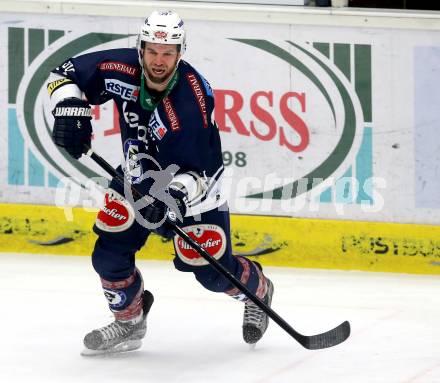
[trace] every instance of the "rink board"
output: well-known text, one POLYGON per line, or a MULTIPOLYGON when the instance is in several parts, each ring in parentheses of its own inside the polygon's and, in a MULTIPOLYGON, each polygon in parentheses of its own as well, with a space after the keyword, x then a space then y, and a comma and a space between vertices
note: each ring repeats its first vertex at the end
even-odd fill
MULTIPOLYGON (((232 240, 234 253, 248 256, 259 261, 265 265, 294 267, 397 272, 420 274, 440 274, 440 226, 314 219, 232 215, 232 240)), ((96 236, 91 230, 97 211, 87 211, 82 208, 64 209, 50 206, 34 205, 0 204, 0 252, 9 252, 89 256, 93 248, 96 236)), ((137 257, 144 259, 173 259, 173 248, 171 242, 163 242, 159 236, 152 235, 137 257)))
MULTIPOLYGON (((189 43, 184 58, 209 80, 215 99, 214 117, 221 136, 224 170, 222 183, 232 214, 293 216, 298 218, 428 224, 440 224, 440 178, 438 174, 440 103, 440 15, 393 12, 369 12, 308 9, 300 11, 298 7, 217 6, 188 6, 186 2, 178 7, 185 22, 189 43)), ((51 137, 53 118, 46 85, 48 73, 67 58, 102 49, 127 48, 135 46, 139 26, 150 9, 130 2, 130 6, 87 6, 87 1, 69 7, 66 1, 52 0, 43 5, 40 1, 0 2, 0 9, 21 13, 0 12, 0 75, 5 81, 0 96, 0 159, 0 203, 90 206, 95 181, 105 188, 107 174, 85 155, 78 162, 56 146, 51 137), (86 190, 78 190, 81 183, 86 190)), ((113 101, 93 106, 93 149, 115 167, 122 162, 119 112, 113 101)))

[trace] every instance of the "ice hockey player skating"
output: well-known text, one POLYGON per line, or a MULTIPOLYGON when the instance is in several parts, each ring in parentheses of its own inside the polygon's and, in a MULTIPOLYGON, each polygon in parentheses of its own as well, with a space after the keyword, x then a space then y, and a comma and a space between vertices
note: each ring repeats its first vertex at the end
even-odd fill
POLYGON ((207 80, 182 58, 186 47, 184 23, 177 14, 171 11, 154 11, 140 28, 137 47, 98 51, 67 59, 50 73, 48 85, 54 116, 53 140, 60 149, 79 159, 90 145, 92 132, 90 104, 97 105, 113 99, 119 111, 122 143, 125 162, 117 169, 135 188, 155 197, 155 202, 148 204, 142 199, 135 199, 128 188, 123 188, 113 179, 109 185, 102 210, 98 214, 93 229, 98 236, 92 255, 93 266, 100 278, 104 293, 115 319, 111 324, 92 331, 85 336, 83 355, 89 355, 127 351, 139 348, 146 331, 147 316, 153 302, 153 295, 145 289, 141 274, 135 265, 135 253, 144 246, 151 232, 173 240, 175 251, 174 264, 177 270, 194 273, 196 280, 209 291, 225 293, 244 303, 243 338, 246 343, 254 344, 260 340, 267 328, 268 318, 265 312, 252 302, 178 237, 165 222, 164 216, 171 211, 179 220, 179 225, 253 293, 270 307, 274 285, 264 275, 259 264, 244 257, 232 255, 228 206, 220 188, 223 169, 220 136, 213 117, 214 103, 213 92, 207 80))

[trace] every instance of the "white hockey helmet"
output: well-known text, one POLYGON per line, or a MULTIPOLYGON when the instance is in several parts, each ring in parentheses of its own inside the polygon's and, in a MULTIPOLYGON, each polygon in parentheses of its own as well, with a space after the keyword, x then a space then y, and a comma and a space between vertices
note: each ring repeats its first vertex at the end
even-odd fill
POLYGON ((184 23, 177 13, 170 11, 153 11, 145 20, 145 22, 141 29, 138 40, 138 49, 140 50, 142 46, 142 42, 146 42, 162 44, 175 44, 180 45, 180 52, 182 56, 186 48, 186 34, 183 27, 184 23))

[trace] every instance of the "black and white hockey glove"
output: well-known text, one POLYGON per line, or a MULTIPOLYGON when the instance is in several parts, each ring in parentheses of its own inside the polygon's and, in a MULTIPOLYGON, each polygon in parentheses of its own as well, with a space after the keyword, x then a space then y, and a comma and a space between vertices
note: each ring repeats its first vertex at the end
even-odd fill
POLYGON ((52 134, 52 139, 56 145, 63 148, 75 159, 79 159, 85 151, 85 146, 90 147, 91 143, 92 128, 91 121, 91 110, 90 106, 87 102, 77 98, 67 98, 57 103, 52 113, 55 118, 54 126, 52 134))
MULTIPOLYGON (((146 207, 143 214, 144 218, 149 222, 153 224, 162 220, 166 216, 170 218, 173 222, 177 223, 178 221, 182 222, 185 216, 187 208, 185 203, 186 195, 183 191, 169 187, 167 194, 170 198, 165 202, 157 200, 152 204, 146 207)), ((155 233, 167 239, 173 239, 174 233, 169 224, 165 221, 162 225, 154 230, 155 233)))

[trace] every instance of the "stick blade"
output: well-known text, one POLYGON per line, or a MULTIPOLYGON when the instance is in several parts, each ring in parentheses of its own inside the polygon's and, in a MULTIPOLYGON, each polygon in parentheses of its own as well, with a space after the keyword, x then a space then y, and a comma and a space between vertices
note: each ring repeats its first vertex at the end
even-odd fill
POLYGON ((349 336, 351 331, 349 322, 345 321, 333 329, 328 331, 324 333, 311 336, 304 336, 299 340, 302 345, 306 348, 310 350, 314 350, 327 348, 335 346, 345 341, 349 336))

